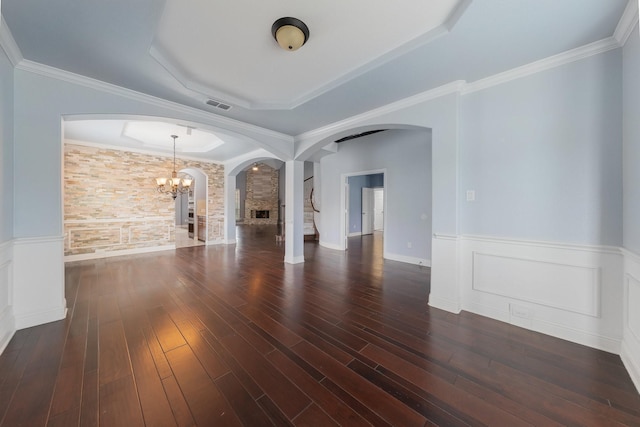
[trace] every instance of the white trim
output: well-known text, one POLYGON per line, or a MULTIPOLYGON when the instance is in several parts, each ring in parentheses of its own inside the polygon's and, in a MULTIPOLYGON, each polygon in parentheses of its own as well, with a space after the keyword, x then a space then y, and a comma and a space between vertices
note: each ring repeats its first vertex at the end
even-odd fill
POLYGON ((63 260, 64 248, 64 236, 43 236, 43 237, 14 238, 13 254, 12 303, 16 328, 21 329, 63 319, 66 315, 64 264, 63 260), (36 261, 37 267, 33 268, 36 261))
POLYGON ((13 302, 13 267, 12 262, 13 246, 13 242, 10 240, 0 244, 0 291, 6 294, 6 305, 0 307, 0 354, 2 353, 15 333, 16 329, 15 324, 15 319, 12 306, 13 302))
POLYGON ((634 353, 629 349, 628 345, 624 339, 621 344, 620 356, 622 361, 630 376, 635 386, 640 394, 640 365, 637 361, 637 354, 635 359, 634 357, 634 353))
POLYGON ((344 248, 339 245, 325 241, 321 239, 320 238, 319 245, 321 246, 328 249, 340 251, 344 252, 345 250, 345 248, 344 248))
POLYGON ((32 237, 25 237, 15 238, 13 241, 14 248, 16 246, 37 244, 44 243, 50 243, 63 242, 65 237, 63 234, 59 236, 32 237))
POLYGON ((0 334, 2 334, 0 337, 0 354, 2 354, 7 346, 14 335, 16 331, 14 314, 11 306, 5 306, 0 312, 0 334))
POLYGON ((622 313, 624 305, 623 288, 623 260, 621 248, 609 246, 513 239, 485 236, 462 235, 460 263, 458 267, 461 279, 462 309, 559 338, 619 354, 623 337, 622 313), (542 282, 546 286, 536 286, 542 282))
MULTIPOLYGON (((465 80, 458 80, 432 89, 400 100, 372 110, 330 124, 295 136, 296 141, 311 139, 322 136, 326 134, 333 134, 341 130, 348 129, 355 126, 364 121, 377 118, 379 116, 390 113, 436 99, 443 96, 459 93, 465 85, 465 80)), ((296 153, 296 157, 300 154, 301 153, 296 153)))
POLYGON ((618 41, 612 37, 605 39, 555 55, 503 72, 469 83, 461 90, 461 94, 464 95, 499 85, 531 75, 545 71, 590 57, 621 47, 618 41))
POLYGON ((408 256, 390 253, 384 255, 384 259, 406 263, 423 267, 431 267, 431 260, 408 256))
POLYGON ((22 60, 16 65, 16 69, 67 82, 129 99, 162 108, 166 108, 175 112, 192 115, 207 123, 215 122, 218 126, 232 130, 253 133, 286 142, 292 142, 293 138, 289 135, 233 119, 210 112, 131 90, 95 79, 80 75, 28 60, 22 60))
POLYGON ((348 234, 347 237, 356 237, 364 235, 361 233, 363 232, 352 232, 348 234))
POLYGON ((131 249, 96 252, 84 254, 70 255, 64 256, 64 263, 70 262, 94 259, 108 258, 113 257, 129 255, 149 253, 170 250, 175 250, 176 248, 175 244, 168 245, 149 247, 131 249))
POLYGON ((441 240, 457 240, 462 237, 457 235, 440 233, 433 233, 433 238, 441 240))
POLYGON ((626 258, 630 258, 633 261, 638 264, 640 264, 640 254, 638 254, 626 248, 622 247, 620 249, 623 254, 626 258))
POLYGON ((621 248, 624 255, 624 297, 622 310, 623 312, 623 339, 620 356, 623 362, 638 391, 640 392, 640 337, 638 333, 639 325, 638 326, 637 308, 640 303, 639 297, 638 287, 640 283, 640 255, 625 248, 621 248), (636 290, 632 293, 632 286, 636 290))
POLYGON ((303 263, 305 262, 304 255, 300 255, 302 256, 290 257, 291 258, 286 257, 284 258, 284 262, 290 264, 298 264, 303 263))
POLYGON ((614 32, 613 38, 623 47, 632 33, 638 21, 639 16, 638 13, 638 0, 629 0, 614 32))
POLYGON ((596 253, 606 253, 616 255, 621 255, 621 248, 612 246, 596 245, 547 241, 520 239, 500 237, 496 237, 481 235, 461 235, 457 237, 463 240, 484 242, 491 243, 522 245, 533 246, 543 248, 566 249, 564 250, 591 252, 596 253))
POLYGON ((66 304, 66 299, 65 299, 61 308, 57 308, 44 311, 39 311, 35 313, 24 314, 15 316, 15 323, 18 330, 48 323, 66 318, 67 311, 66 304))
POLYGON ((428 305, 431 307, 449 312, 454 314, 458 314, 462 311, 460 304, 456 301, 450 300, 445 298, 441 298, 433 295, 433 293, 430 293, 428 299, 428 305))
POLYGON ((172 217, 147 217, 143 218, 137 217, 139 218, 129 218, 97 219, 75 220, 64 220, 64 224, 82 224, 105 223, 114 223, 137 222, 163 221, 172 221, 176 219, 172 217))
POLYGON ((15 68, 23 59, 22 54, 17 44, 14 39, 10 30, 5 21, 3 16, 0 15, 0 46, 4 51, 12 64, 15 68))

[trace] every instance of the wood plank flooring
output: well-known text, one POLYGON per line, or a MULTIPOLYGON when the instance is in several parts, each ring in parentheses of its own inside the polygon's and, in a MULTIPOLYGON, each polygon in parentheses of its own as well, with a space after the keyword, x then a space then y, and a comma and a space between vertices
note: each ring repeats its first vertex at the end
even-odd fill
POLYGON ((618 356, 577 345, 467 313, 455 315, 427 307, 430 269, 382 260, 380 236, 352 237, 347 253, 323 249, 313 242, 305 242, 305 264, 284 265, 282 244, 275 243, 275 228, 239 226, 239 243, 234 246, 193 247, 159 253, 71 263, 66 266, 66 295, 69 313, 66 320, 18 331, 0 358, 0 426, 362 426, 527 426, 640 426, 640 398, 618 356))

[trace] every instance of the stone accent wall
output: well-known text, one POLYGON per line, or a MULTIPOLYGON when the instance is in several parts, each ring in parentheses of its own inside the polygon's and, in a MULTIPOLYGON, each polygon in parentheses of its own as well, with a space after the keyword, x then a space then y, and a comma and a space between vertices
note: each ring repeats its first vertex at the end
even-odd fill
MULTIPOLYGON (((64 211, 65 255, 74 255, 146 248, 175 244, 175 203, 169 194, 159 194, 156 190, 155 177, 169 176, 173 168, 173 158, 168 157, 77 145, 66 143, 64 151, 64 211)), ((216 164, 177 159, 176 169, 192 168, 201 170, 208 177, 207 241, 222 241, 224 217, 224 166, 216 164)))
POLYGON ((244 220, 244 224, 254 225, 265 224, 277 225, 278 217, 278 199, 279 171, 261 163, 257 172, 250 169, 246 172, 247 177, 246 182, 245 216, 244 220), (270 211, 268 219, 262 218, 255 218, 255 210, 266 210, 270 211))

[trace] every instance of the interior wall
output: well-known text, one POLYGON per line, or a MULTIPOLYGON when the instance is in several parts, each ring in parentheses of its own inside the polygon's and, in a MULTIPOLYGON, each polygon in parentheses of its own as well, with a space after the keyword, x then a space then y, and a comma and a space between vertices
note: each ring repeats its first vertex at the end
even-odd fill
POLYGON ((615 50, 463 96, 461 106, 460 173, 460 216, 462 233, 535 240, 618 246, 622 244, 622 134, 622 86, 619 78, 611 77, 622 75, 621 50, 615 50), (466 201, 466 190, 475 190, 475 201, 466 201))
POLYGON ((622 245, 622 83, 622 53, 617 49, 465 95, 461 99, 460 153, 460 273, 463 309, 576 342, 618 353, 621 345, 623 296, 622 257, 614 248, 622 245), (466 200, 468 190, 475 191, 475 200, 466 200))
POLYGON ((624 309, 622 358, 640 392, 640 313, 638 309, 640 305, 640 148, 640 81, 640 39, 638 26, 636 26, 623 49, 623 103, 624 107, 623 130, 623 189, 624 193, 623 214, 623 245, 625 249, 624 278, 624 309))
MULTIPOLYGON (((163 248, 175 242, 175 201, 167 194, 157 194, 155 178, 159 176, 167 176, 173 168, 172 158, 65 143, 64 170, 65 197, 64 202, 64 240, 65 256, 74 259, 89 255, 101 256, 128 251, 155 248, 163 248), (130 179, 134 179, 136 185, 131 185, 130 179)), ((188 168, 201 169, 209 178, 210 199, 209 221, 215 221, 222 216, 222 193, 215 190, 214 181, 223 180, 223 168, 216 164, 177 159, 176 167, 179 171, 188 168)), ((222 227, 208 226, 208 240, 221 240, 222 227)), ((206 199, 204 184, 198 182, 196 190, 201 189, 201 198, 206 199)))
POLYGON ((14 75, 13 67, 1 46, 0 49, 0 158, 0 163, 1 167, 0 176, 0 187, 2 203, 0 209, 0 243, 10 240, 13 236, 13 103, 14 99, 13 95, 14 75))
POLYGON ((12 280, 12 265, 13 259, 11 240, 13 236, 13 186, 14 182, 13 175, 13 97, 14 73, 12 64, 0 46, 0 346, 0 353, 6 347, 15 330, 15 325, 12 305, 11 290, 13 285, 12 280))
POLYGON ((431 180, 431 133, 426 130, 390 130, 340 144, 338 152, 321 159, 322 199, 322 229, 337 228, 341 225, 340 210, 327 213, 327 206, 340 206, 341 188, 345 183, 341 181, 343 174, 355 174, 375 170, 385 170, 385 187, 387 200, 385 240, 385 257, 415 263, 428 263, 431 258, 431 233, 432 203, 431 180))

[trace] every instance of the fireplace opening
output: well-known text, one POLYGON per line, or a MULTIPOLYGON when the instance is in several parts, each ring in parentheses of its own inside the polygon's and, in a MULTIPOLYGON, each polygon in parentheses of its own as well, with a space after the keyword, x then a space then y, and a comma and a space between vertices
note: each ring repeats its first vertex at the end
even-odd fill
POLYGON ((255 210, 255 218, 260 219, 268 219, 269 217, 269 210, 255 210))

